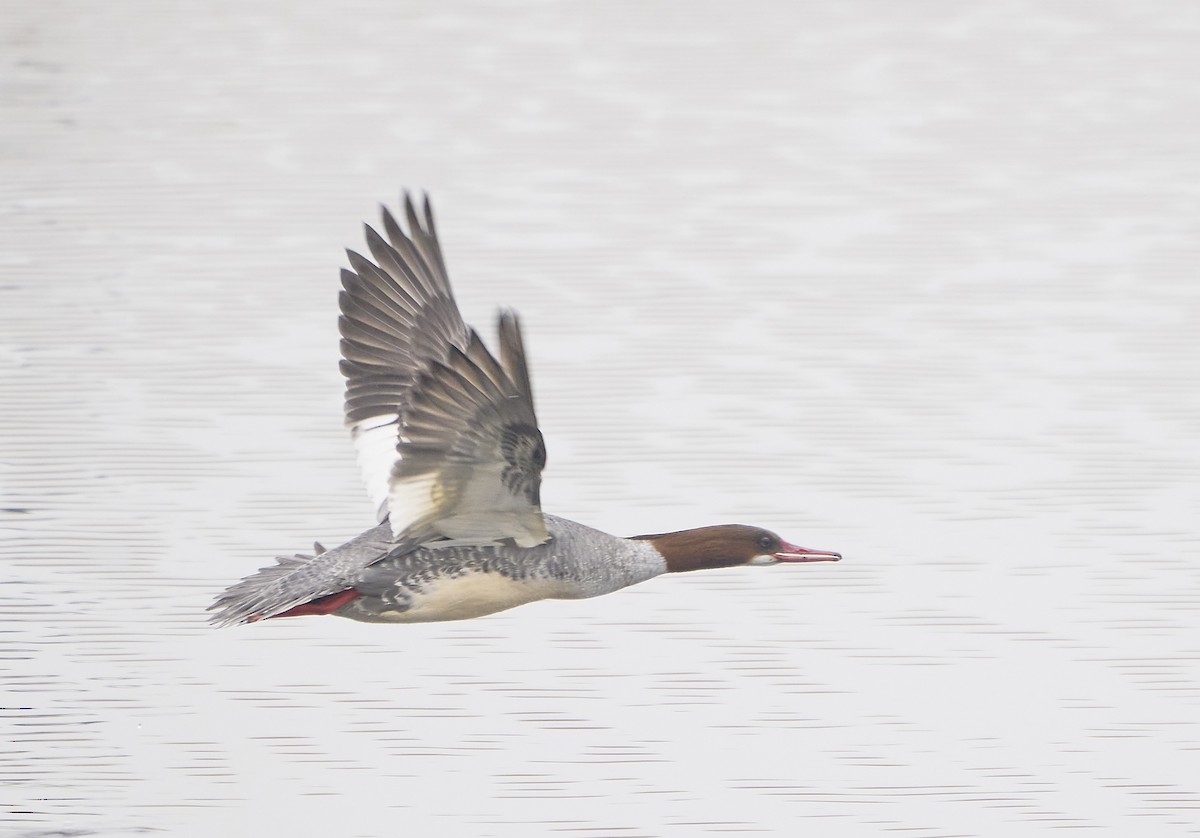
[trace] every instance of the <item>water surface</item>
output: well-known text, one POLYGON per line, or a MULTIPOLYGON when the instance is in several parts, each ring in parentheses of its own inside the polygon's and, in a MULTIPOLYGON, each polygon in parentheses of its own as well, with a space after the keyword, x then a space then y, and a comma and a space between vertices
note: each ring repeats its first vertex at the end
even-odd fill
POLYGON ((468 836, 875 835, 1196 834, 1200 804, 1200 579, 1197 575, 1200 439, 1197 251, 1197 8, 1180 2, 1078 6, 850 3, 813 7, 672 3, 576 5, 208 4, 201 15, 157 5, 64 3, 11 8, 5 30, 0 312, 0 551, 3 557, 1 817, 9 835, 435 834, 468 836), (486 328, 499 304, 521 311, 550 458, 543 499, 550 511, 628 535, 731 520, 767 525, 800 544, 844 551, 841 564, 728 570, 661 579, 594 601, 541 603, 471 622, 388 627, 314 618, 211 631, 202 612, 218 590, 279 554, 348 538, 373 522, 341 424, 334 313, 340 251, 404 184, 432 191, 459 300, 469 321, 486 328))

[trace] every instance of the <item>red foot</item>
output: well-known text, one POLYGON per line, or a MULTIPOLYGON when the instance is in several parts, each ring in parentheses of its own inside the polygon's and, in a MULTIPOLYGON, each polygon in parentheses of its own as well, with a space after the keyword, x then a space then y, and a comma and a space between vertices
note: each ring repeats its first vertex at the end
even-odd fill
POLYGON ((340 592, 320 597, 309 602, 295 606, 279 614, 274 615, 274 618, 313 615, 326 615, 332 613, 342 606, 360 596, 360 592, 353 588, 350 588, 340 592))

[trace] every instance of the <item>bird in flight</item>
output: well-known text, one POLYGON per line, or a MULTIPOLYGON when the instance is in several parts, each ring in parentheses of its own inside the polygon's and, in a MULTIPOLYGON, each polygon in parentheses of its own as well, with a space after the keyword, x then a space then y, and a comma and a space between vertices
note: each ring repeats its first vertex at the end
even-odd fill
POLYGON ((330 614, 366 622, 422 622, 473 618, 546 598, 576 599, 609 593, 665 573, 747 565, 839 561, 840 553, 796 547, 767 529, 734 523, 623 539, 541 511, 540 486, 547 453, 538 425, 519 321, 511 310, 499 313, 496 355, 464 321, 452 294, 428 196, 419 213, 407 193, 403 199, 407 232, 385 207, 381 234, 367 225, 364 232, 371 259, 349 250, 350 270, 343 270, 340 296, 341 370, 346 380, 345 414, 368 492, 378 509, 378 524, 337 548, 286 557, 229 587, 210 608, 214 625, 231 625, 278 617, 330 614))

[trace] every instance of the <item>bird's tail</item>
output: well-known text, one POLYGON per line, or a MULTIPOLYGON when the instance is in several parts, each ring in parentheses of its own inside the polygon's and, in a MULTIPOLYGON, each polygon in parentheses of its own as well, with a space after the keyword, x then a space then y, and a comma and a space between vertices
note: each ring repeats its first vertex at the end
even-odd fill
POLYGON ((263 568, 228 588, 207 610, 214 612, 209 619, 213 625, 224 626, 253 622, 279 615, 294 607, 350 588, 361 570, 394 551, 397 545, 392 542, 390 529, 386 522, 329 551, 317 545, 316 555, 299 554, 289 557, 279 557, 275 565, 263 568))

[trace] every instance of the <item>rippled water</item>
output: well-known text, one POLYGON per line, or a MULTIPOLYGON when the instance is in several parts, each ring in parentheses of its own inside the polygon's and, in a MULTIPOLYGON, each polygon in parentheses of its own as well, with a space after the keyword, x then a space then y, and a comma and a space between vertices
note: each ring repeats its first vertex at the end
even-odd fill
POLYGON ((726 834, 1034 835, 1071 827, 1126 836, 1200 833, 1200 531, 1200 296, 1197 7, 1190 3, 996 4, 477 4, 206 4, 202 15, 152 4, 65 2, 10 7, 3 31, 3 222, 0 226, 0 549, 3 553, 0 794, 6 834, 387 834, 640 836, 726 834), (733 520, 768 525, 798 543, 844 551, 841 565, 739 569, 664 578, 594 601, 541 603, 471 622, 388 627, 314 618, 211 631, 202 610, 222 587, 278 554, 347 538, 372 522, 341 421, 334 312, 340 250, 403 184, 431 189, 460 302, 481 327, 501 303, 522 311, 550 458, 543 495, 547 509, 622 534, 733 520))

